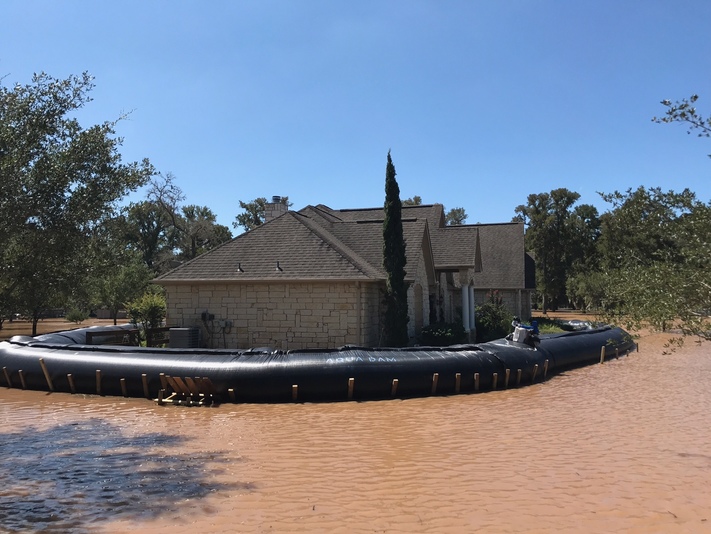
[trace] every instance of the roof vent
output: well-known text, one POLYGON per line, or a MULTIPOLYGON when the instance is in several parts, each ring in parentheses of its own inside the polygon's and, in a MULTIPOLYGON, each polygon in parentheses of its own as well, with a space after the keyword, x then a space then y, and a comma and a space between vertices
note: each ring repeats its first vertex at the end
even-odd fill
POLYGON ((281 196, 272 196, 272 202, 275 203, 281 203, 281 196))

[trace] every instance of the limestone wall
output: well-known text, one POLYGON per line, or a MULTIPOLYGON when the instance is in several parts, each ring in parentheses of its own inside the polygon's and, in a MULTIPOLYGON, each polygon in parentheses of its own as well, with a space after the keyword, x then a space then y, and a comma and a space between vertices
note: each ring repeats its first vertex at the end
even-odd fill
POLYGON ((203 343, 212 348, 243 348, 267 346, 275 349, 330 348, 346 345, 377 345, 379 336, 380 294, 377 285, 353 282, 343 283, 311 283, 176 284, 166 286, 168 306, 167 325, 184 327, 198 326, 202 329, 203 343), (215 317, 204 322, 201 317, 204 311, 215 317))

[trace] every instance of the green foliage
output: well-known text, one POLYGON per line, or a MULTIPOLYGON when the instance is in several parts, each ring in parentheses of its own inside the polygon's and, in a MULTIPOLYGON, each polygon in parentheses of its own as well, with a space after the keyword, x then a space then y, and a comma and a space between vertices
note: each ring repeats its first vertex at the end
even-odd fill
POLYGON ((115 213, 116 203, 129 192, 144 184, 154 172, 149 162, 124 164, 118 151, 122 140, 115 135, 116 120, 82 129, 75 116, 77 111, 90 101, 89 93, 93 88, 92 78, 87 74, 60 80, 40 73, 27 85, 0 88, 0 244, 0 301, 11 303, 15 310, 33 318, 33 334, 40 315, 45 308, 62 303, 78 288, 83 286, 92 271, 92 255, 86 253, 98 228, 115 213))
POLYGON ((383 266, 387 275, 385 297, 384 340, 386 346, 398 347, 407 345, 409 340, 407 329, 408 320, 407 289, 405 282, 406 250, 402 222, 402 209, 395 169, 389 151, 387 157, 385 189, 386 193, 385 206, 385 216, 383 226, 383 266))
MULTIPOLYGON (((268 202, 265 197, 260 197, 249 202, 239 201, 240 208, 244 210, 244 212, 236 216, 236 220, 232 223, 234 228, 242 227, 246 231, 251 230, 263 224, 266 219, 266 207, 268 202)), ((288 196, 282 196, 279 201, 288 208, 293 205, 289 201, 288 196)))
POLYGON ((77 324, 81 323, 89 318, 89 314, 85 311, 74 308, 69 311, 66 315, 66 320, 73 323, 77 324))
POLYGON ((513 320, 513 316, 503 304, 502 298, 498 295, 498 291, 493 291, 488 294, 488 300, 480 305, 476 307, 476 336, 477 342, 484 342, 505 337, 511 330, 511 324, 513 320))
POLYGON ((449 323, 440 322, 424 327, 421 332, 420 339, 421 344, 427 346, 447 346, 462 343, 466 340, 466 333, 460 320, 459 322, 449 323))
POLYGON ((711 233, 711 205, 697 201, 695 195, 686 189, 682 193, 664 192, 657 188, 647 190, 640 188, 635 191, 628 190, 626 194, 616 193, 604 197, 615 204, 603 230, 610 228, 610 241, 606 243, 607 254, 611 256, 606 273, 605 319, 623 324, 630 330, 646 325, 659 330, 678 328, 684 333, 711 340, 711 242, 708 238, 711 233))
POLYGON ((153 275, 152 271, 135 256, 126 255, 119 260, 116 265, 105 270, 102 275, 95 280, 97 294, 100 304, 108 308, 116 325, 118 312, 129 302, 137 298, 145 292, 153 275))
POLYGON ((695 132, 698 137, 711 137, 711 117, 705 118, 698 113, 694 105, 698 99, 698 95, 692 95, 689 99, 685 99, 673 103, 669 100, 664 100, 660 103, 667 108, 664 117, 653 117, 652 121, 658 123, 667 123, 680 122, 686 125, 688 134, 695 132))
POLYGON ((560 187, 548 193, 533 194, 529 195, 527 204, 518 206, 515 211, 517 215, 514 219, 523 222, 526 226, 525 242, 527 250, 532 251, 536 259, 536 281, 537 291, 542 297, 542 310, 555 309, 567 302, 566 289, 568 276, 577 271, 587 271, 594 260, 595 250, 595 243, 599 235, 600 224, 596 208, 590 205, 580 205, 572 209, 581 195, 560 187))
POLYGON ((422 198, 419 196, 415 195, 414 197, 409 198, 402 201, 402 205, 405 206, 418 206, 422 204, 422 198))
POLYGON ((569 301, 574 308, 580 310, 587 312, 599 310, 603 307, 607 292, 606 287, 608 284, 607 278, 603 272, 592 270, 587 271, 580 271, 568 277, 566 284, 566 290, 569 301))
POLYGON ((450 226, 463 225, 468 217, 466 213, 464 208, 460 207, 456 207, 458 208, 453 208, 448 211, 445 216, 445 225, 450 226))
POLYGON ((142 296, 126 304, 128 315, 132 323, 141 326, 144 333, 148 329, 161 327, 166 316, 167 310, 165 296, 160 292, 156 290, 150 290, 145 292, 142 296))

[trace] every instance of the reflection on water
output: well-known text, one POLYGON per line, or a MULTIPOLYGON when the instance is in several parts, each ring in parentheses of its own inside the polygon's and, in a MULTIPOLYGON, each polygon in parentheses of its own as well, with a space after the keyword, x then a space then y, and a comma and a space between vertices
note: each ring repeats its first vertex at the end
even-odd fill
POLYGON ((211 532, 607 532, 711 532, 711 391, 711 354, 706 347, 667 356, 651 352, 577 370, 530 387, 473 395, 359 403, 260 405, 224 405, 218 408, 160 407, 143 400, 75 396, 0 389, 0 478, 0 525, 9 532, 211 532))
POLYGON ((3 482, 0 492, 0 523, 5 531, 84 532, 93 523, 112 518, 150 519, 175 508, 182 500, 204 498, 212 492, 238 489, 249 489, 249 485, 215 483, 215 477, 226 460, 222 454, 186 454, 179 451, 184 437, 151 432, 131 437, 125 436, 117 425, 103 419, 89 418, 77 422, 58 424, 43 428, 28 426, 19 431, 2 432, 0 478, 3 482))

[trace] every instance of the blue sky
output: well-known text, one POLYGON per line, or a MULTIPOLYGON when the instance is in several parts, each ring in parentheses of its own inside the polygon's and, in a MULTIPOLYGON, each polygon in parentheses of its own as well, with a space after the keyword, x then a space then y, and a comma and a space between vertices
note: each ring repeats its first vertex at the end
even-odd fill
POLYGON ((711 1, 602 0, 588 1, 558 0, 419 1, 415 0, 96 1, 4 0, 0 50, 0 75, 5 86, 29 82, 33 73, 44 71, 58 78, 87 71, 95 76, 94 100, 78 115, 85 126, 117 118, 122 112, 133 111, 118 127, 126 162, 148 157, 161 173, 172 173, 190 203, 209 206, 229 227, 240 209, 237 201, 288 194, 296 209, 319 202, 335 208, 380 206, 383 202, 386 155, 391 150, 403 199, 419 194, 425 202, 465 208, 469 223, 508 222, 529 194, 565 187, 581 194, 580 202, 609 209, 596 193, 646 186, 678 190, 689 187, 704 201, 711 201, 711 141, 687 135, 683 125, 655 125, 650 119, 665 112, 660 99, 678 100, 699 93, 698 108, 705 117, 711 113, 711 1))

